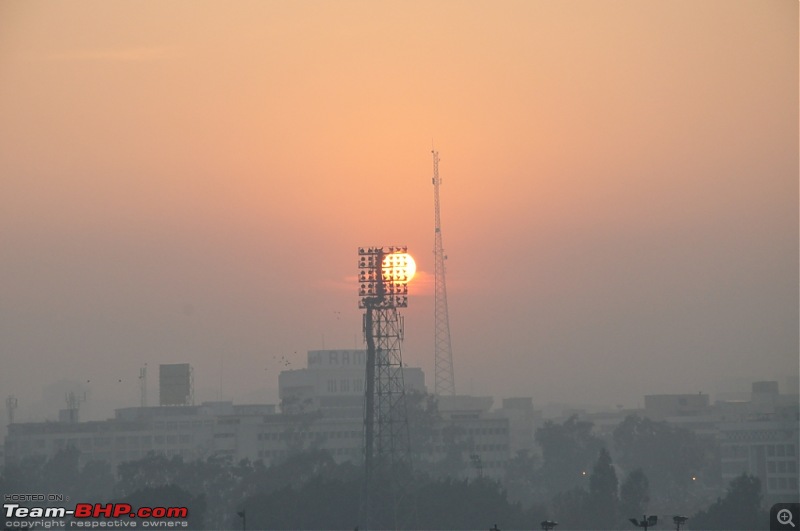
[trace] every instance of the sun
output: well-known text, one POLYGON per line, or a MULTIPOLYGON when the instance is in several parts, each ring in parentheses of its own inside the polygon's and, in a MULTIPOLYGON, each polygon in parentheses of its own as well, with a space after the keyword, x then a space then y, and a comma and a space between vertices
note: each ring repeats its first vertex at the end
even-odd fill
POLYGON ((412 280, 416 271, 416 264, 412 256, 407 253, 391 253, 384 256, 382 266, 383 275, 385 280, 391 281, 400 284, 406 284, 412 280))

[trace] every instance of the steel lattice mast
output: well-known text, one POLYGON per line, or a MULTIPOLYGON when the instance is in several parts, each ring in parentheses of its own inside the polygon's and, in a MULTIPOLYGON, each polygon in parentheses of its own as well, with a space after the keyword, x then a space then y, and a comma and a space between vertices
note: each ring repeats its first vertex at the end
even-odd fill
POLYGON ((365 478, 362 499, 362 522, 368 527, 390 527, 387 522, 376 521, 378 500, 388 493, 394 497, 393 470, 408 463, 410 458, 408 419, 406 409, 401 348, 403 337, 403 319, 397 309, 407 307, 408 293, 407 248, 402 246, 359 248, 359 307, 365 310, 363 318, 364 335, 367 346, 365 385, 365 478), (388 474, 390 484, 381 483, 380 478, 386 478, 388 474))
POLYGON ((445 275, 445 258, 442 240, 440 208, 440 196, 439 189, 441 182, 438 169, 439 163, 438 151, 433 150, 433 176, 435 216, 435 244, 434 248, 435 268, 435 395, 455 395, 455 389, 451 342, 445 275))

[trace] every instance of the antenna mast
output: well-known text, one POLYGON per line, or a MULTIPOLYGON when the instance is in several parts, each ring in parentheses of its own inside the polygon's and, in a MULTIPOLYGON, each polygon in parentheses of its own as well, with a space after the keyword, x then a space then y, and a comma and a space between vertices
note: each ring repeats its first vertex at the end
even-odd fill
POLYGON ((140 368, 139 382, 140 384, 140 407, 143 408, 147 407, 147 365, 145 362, 144 367, 140 368))
POLYGON ((444 254, 441 231, 440 200, 439 187, 441 183, 438 170, 439 160, 438 152, 432 149, 434 173, 433 177, 435 216, 435 245, 434 249, 435 263, 435 394, 454 396, 455 390, 453 364, 445 276, 445 262, 446 258, 444 254))
POLYGON ((14 412, 18 406, 18 402, 17 398, 13 395, 9 395, 6 400, 6 405, 8 421, 8 424, 14 424, 14 412))

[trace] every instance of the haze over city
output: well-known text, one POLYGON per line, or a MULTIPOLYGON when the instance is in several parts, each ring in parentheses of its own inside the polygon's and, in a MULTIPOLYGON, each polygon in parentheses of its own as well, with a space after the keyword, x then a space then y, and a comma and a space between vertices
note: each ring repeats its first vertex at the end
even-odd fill
POLYGON ((304 367, 308 349, 363 348, 356 282, 358 246, 407 244, 418 265, 405 315, 404 362, 425 371, 429 389, 433 386, 433 204, 431 147, 440 153, 443 232, 457 392, 502 397, 531 396, 537 407, 549 401, 634 406, 647 394, 746 391, 751 381, 796 379, 798 369, 798 3, 724 0, 655 2, 191 2, 0 2, 0 393, 19 398, 18 420, 42 420, 56 415, 66 386, 80 384, 89 394, 84 409, 89 417, 104 418, 116 407, 139 404, 139 367, 170 363, 192 363, 197 400, 276 403, 279 371, 304 367))

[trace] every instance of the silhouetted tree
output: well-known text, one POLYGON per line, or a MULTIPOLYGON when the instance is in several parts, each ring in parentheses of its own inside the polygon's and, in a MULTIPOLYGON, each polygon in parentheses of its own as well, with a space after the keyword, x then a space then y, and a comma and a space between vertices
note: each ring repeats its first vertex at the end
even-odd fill
POLYGON ((650 500, 649 495, 649 483, 646 475, 639 467, 631 472, 622 483, 620 490, 620 513, 621 521, 626 525, 629 518, 639 518, 646 513, 647 506, 650 500))
POLYGON ((74 492, 74 495, 80 495, 85 500, 106 500, 110 495, 116 482, 111 467, 107 461, 90 461, 82 468, 77 489, 80 493, 74 492))
POLYGON ((510 501, 522 503, 523 507, 528 507, 535 501, 537 497, 541 497, 542 489, 541 475, 539 470, 540 466, 540 459, 526 450, 521 450, 505 464, 505 469, 504 486, 509 495, 510 501))
POLYGON ((602 448, 590 475, 589 500, 588 512, 591 516, 595 529, 614 529, 618 522, 618 507, 619 503, 618 490, 618 479, 612 464, 610 455, 606 449, 602 448))
POLYGON ((410 392, 405 395, 410 438, 410 445, 414 461, 418 463, 426 459, 432 454, 438 438, 438 431, 442 424, 442 419, 438 407, 438 401, 435 395, 414 392, 410 392))
POLYGON ((51 490, 42 488, 46 483, 44 479, 42 470, 46 462, 45 456, 30 456, 22 459, 17 462, 7 464, 0 475, 0 492, 8 493, 21 492, 43 492, 51 490))
POLYGON ((426 466, 426 470, 433 476, 442 478, 449 477, 455 478, 462 477, 468 468, 466 457, 469 453, 471 442, 464 428, 454 424, 445 424, 441 429, 441 436, 445 454, 443 458, 437 462, 430 463, 426 466))
POLYGON ((731 481, 725 497, 716 501, 705 510, 699 512, 690 518, 688 524, 691 529, 722 530, 748 530, 769 529, 769 518, 768 511, 762 509, 762 496, 760 480, 754 476, 744 474, 731 481))
POLYGON ((122 463, 118 468, 118 480, 114 488, 115 496, 123 498, 137 491, 180 484, 196 501, 202 499, 207 510, 204 514, 203 523, 209 528, 228 528, 235 520, 235 506, 241 499, 238 495, 238 488, 245 479, 253 474, 254 466, 247 460, 235 465, 225 458, 212 458, 187 462, 178 456, 171 458, 161 455, 151 454, 139 460, 122 463))
MULTIPOLYGON (((99 502, 107 500, 114 484, 114 477, 108 464, 104 462, 90 462, 80 468, 80 451, 72 446, 68 446, 56 452, 49 460, 40 456, 24 459, 17 463, 10 463, 0 476, 0 492, 26 492, 59 493, 74 499, 95 500, 99 502)), ((44 505, 63 506, 63 501, 56 500, 48 501, 44 505)))
MULTIPOLYGON (((413 482, 395 481, 393 489, 379 489, 373 500, 374 506, 372 528, 425 529, 473 529, 487 522, 496 522, 502 526, 521 528, 531 526, 519 505, 509 503, 506 494, 497 482, 483 478, 478 480, 434 479, 419 474, 413 482)), ((297 487, 286 487, 253 496, 245 501, 242 506, 246 510, 248 527, 263 529, 351 529, 364 523, 358 521, 361 481, 355 478, 345 481, 320 477, 314 477, 297 487)))
POLYGON ((602 445, 602 441, 592 433, 593 423, 578 420, 577 416, 572 416, 561 425, 548 420, 542 427, 536 430, 535 439, 542 449, 543 461, 541 470, 542 478, 549 493, 556 493, 574 487, 584 485, 586 480, 585 474, 592 465, 602 445))
POLYGON ((714 451, 709 447, 715 443, 699 438, 689 430, 671 425, 665 422, 657 422, 631 414, 613 432, 614 447, 618 461, 624 468, 630 470, 641 468, 651 482, 652 495, 656 498, 676 504, 685 503, 693 477, 700 476, 707 481, 715 482, 710 473, 704 473, 712 468, 707 454, 714 451))
POLYGON ((588 492, 583 488, 579 487, 575 487, 558 493, 552 500, 552 510, 553 518, 559 522, 559 529, 573 529, 577 530, 592 529, 596 527, 589 512, 590 497, 588 492))
POLYGON ((188 516, 186 520, 190 529, 206 529, 204 522, 204 517, 206 506, 203 495, 193 496, 185 489, 173 484, 154 487, 147 487, 133 492, 122 498, 113 501, 117 503, 125 503, 130 504, 132 508, 149 507, 188 507, 188 516))
POLYGON ((49 491, 56 492, 70 493, 72 495, 76 495, 76 489, 81 483, 79 460, 80 458, 80 451, 73 446, 67 446, 59 451, 42 466, 42 475, 47 481, 49 491))

